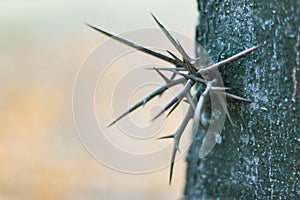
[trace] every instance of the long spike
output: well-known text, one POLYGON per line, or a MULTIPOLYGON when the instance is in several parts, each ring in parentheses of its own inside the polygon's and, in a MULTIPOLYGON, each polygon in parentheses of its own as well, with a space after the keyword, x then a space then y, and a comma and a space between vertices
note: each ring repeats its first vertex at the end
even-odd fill
POLYGON ((183 63, 176 55, 171 52, 172 51, 167 50, 167 51, 179 64, 181 62, 183 66, 183 63))
MULTIPOLYGON (((155 68, 161 71, 168 71, 172 72, 177 71, 187 71, 186 68, 182 67, 173 68, 167 67, 157 67, 155 68)), ((151 70, 153 70, 153 68, 148 68, 151 70)))
POLYGON ((182 83, 187 80, 184 78, 180 78, 182 79, 177 79, 170 82, 166 84, 155 90, 147 96, 141 100, 131 107, 125 112, 112 122, 108 125, 108 127, 112 126, 114 124, 130 113, 135 110, 139 107, 146 104, 146 103, 152 99, 156 96, 161 94, 169 88, 175 85, 182 83))
POLYGON ((171 107, 175 104, 181 101, 183 97, 182 95, 177 95, 179 96, 174 97, 167 105, 163 107, 161 111, 150 120, 153 121, 159 117, 171 107))
POLYGON ((197 76, 188 74, 182 73, 175 71, 174 72, 174 73, 178 74, 188 79, 191 79, 192 80, 206 85, 207 83, 207 81, 197 76))
POLYGON ((177 108, 180 103, 181 102, 177 102, 168 113, 167 116, 168 118, 170 116, 173 111, 177 108))
POLYGON ((234 61, 238 60, 238 59, 246 56, 252 52, 263 46, 265 44, 260 44, 262 45, 258 45, 245 50, 231 57, 219 62, 209 66, 206 68, 201 69, 196 73, 202 74, 200 73, 204 73, 208 71, 213 70, 228 64, 234 61))
POLYGON ((190 106, 182 122, 176 131, 176 133, 174 135, 174 144, 171 157, 170 171, 169 178, 169 183, 171 186, 173 171, 174 165, 177 151, 179 151, 179 143, 181 136, 187 125, 192 116, 193 112, 193 111, 190 106))
POLYGON ((165 139, 174 138, 175 136, 175 134, 171 134, 169 135, 163 136, 156 139, 165 139))
POLYGON ((173 37, 167 30, 158 20, 152 13, 150 13, 158 25, 167 37, 169 40, 178 51, 184 58, 184 56, 185 52, 182 52, 182 51, 180 47, 176 41, 173 37))
POLYGON ((175 65, 178 65, 178 63, 173 59, 160 53, 153 51, 138 44, 122 38, 118 36, 103 30, 93 26, 87 23, 86 24, 86 25, 95 30, 107 36, 124 44, 136 49, 140 51, 158 58, 162 60, 166 61, 175 65))
POLYGON ((227 93, 225 93, 227 97, 238 100, 250 103, 254 101, 247 99, 246 99, 242 97, 240 97, 236 95, 226 92, 227 93))
POLYGON ((226 97, 237 100, 249 103, 253 102, 252 100, 248 99, 235 95, 231 93, 225 92, 225 90, 229 90, 232 88, 223 87, 225 88, 221 87, 212 87, 211 90, 216 93, 219 93, 220 92, 225 94, 226 96, 226 97))
POLYGON ((188 80, 184 87, 184 89, 175 97, 166 105, 162 108, 162 110, 150 121, 152 121, 158 118, 159 117, 173 105, 176 103, 181 101, 186 95, 187 91, 189 91, 194 84, 194 82, 190 80, 188 80))
POLYGON ((233 122, 230 116, 227 106, 225 96, 224 94, 224 98, 222 94, 218 93, 217 92, 217 96, 222 107, 225 112, 225 113, 227 116, 232 126, 233 126, 233 122))
POLYGON ((211 89, 213 91, 223 91, 223 92, 227 90, 231 90, 231 88, 227 87, 220 87, 212 86, 211 89))
POLYGON ((192 65, 192 64, 185 59, 183 59, 183 61, 186 67, 190 74, 194 75, 194 73, 195 75, 197 71, 196 70, 192 65))
POLYGON ((178 47, 180 48, 182 53, 183 53, 183 57, 189 62, 192 62, 194 60, 190 58, 182 46, 178 40, 177 41, 178 47))
POLYGON ((169 179, 169 185, 171 185, 173 173, 175 159, 177 151, 176 146, 175 148, 175 143, 174 141, 174 146, 172 151, 171 160, 170 166, 169 179))
MULTIPOLYGON (((194 111, 192 107, 190 106, 181 124, 178 128, 174 136, 174 146, 172 152, 170 168, 169 183, 170 184, 171 184, 173 172, 174 164, 177 150, 179 150, 178 148, 180 139, 183 132, 189 121, 192 117, 193 116, 195 111, 194 111)), ((199 97, 201 90, 199 86, 199 89, 196 90, 196 94, 193 97, 193 101, 196 103, 198 99, 198 95, 199 97)))
MULTIPOLYGON (((170 51, 167 50, 167 52, 177 61, 175 62, 181 63, 180 66, 179 66, 176 66, 176 68, 180 68, 181 65, 182 66, 184 66, 184 63, 176 56, 170 51)), ((176 74, 177 73, 173 73, 171 77, 171 80, 175 78, 176 74)))

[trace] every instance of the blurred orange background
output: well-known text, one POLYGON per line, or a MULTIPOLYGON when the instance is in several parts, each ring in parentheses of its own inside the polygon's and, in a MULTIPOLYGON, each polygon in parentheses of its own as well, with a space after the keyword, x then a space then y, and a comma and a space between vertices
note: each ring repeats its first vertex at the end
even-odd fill
POLYGON ((1 67, 0 75, 1 89, 0 104, 1 108, 0 121, 0 199, 132 199, 179 199, 182 195, 185 178, 185 162, 183 157, 176 164, 176 169, 172 185, 168 186, 168 178, 169 168, 147 174, 137 175, 121 173, 105 167, 90 156, 81 145, 75 130, 72 115, 72 93, 73 83, 81 64, 93 49, 107 38, 98 34, 84 25, 85 21, 100 26, 110 31, 117 33, 136 28, 147 27, 156 27, 149 14, 150 10, 169 28, 180 32, 193 39, 197 15, 196 1, 168 0, 162 1, 154 0, 150 1, 132 0, 114 1, 102 0, 98 1, 44 0, 38 1, 30 0, 24 1, 12 0, 8 1, 2 0, 0 4, 0 61, 1 67))

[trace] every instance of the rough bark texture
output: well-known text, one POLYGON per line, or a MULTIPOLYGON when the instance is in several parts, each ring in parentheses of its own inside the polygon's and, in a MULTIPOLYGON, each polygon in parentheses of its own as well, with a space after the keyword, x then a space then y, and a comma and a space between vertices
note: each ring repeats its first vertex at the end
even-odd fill
POLYGON ((299 6, 299 0, 276 0, 270 1, 242 0, 220 0, 210 1, 202 0, 198 2, 199 8, 199 24, 196 30, 196 39, 209 53, 215 61, 226 58, 252 46, 266 42, 266 46, 235 63, 228 65, 221 70, 225 85, 232 88, 233 93, 255 100, 250 104, 233 101, 228 101, 230 111, 234 126, 226 121, 222 134, 222 143, 216 145, 210 154, 202 160, 197 157, 202 142, 196 137, 191 147, 187 157, 188 166, 185 193, 186 199, 300 199, 300 123, 299 58, 300 29, 299 6))

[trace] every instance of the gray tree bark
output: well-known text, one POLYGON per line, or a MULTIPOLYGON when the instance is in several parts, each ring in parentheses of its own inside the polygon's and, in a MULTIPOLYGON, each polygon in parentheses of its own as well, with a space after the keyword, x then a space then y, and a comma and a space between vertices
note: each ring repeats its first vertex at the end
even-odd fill
POLYGON ((254 100, 251 104, 228 100, 229 109, 234 125, 232 126, 227 120, 222 132, 222 143, 216 145, 210 154, 201 161, 198 157, 199 150, 202 141, 197 136, 203 134, 200 129, 190 148, 187 158, 187 169, 185 195, 186 199, 300 199, 300 118, 299 63, 300 58, 299 54, 300 33, 299 0, 275 0, 271 1, 241 0, 199 0, 199 24, 196 29, 196 39, 209 53, 215 61, 229 57, 247 48, 266 42, 265 46, 248 56, 221 69, 225 86, 232 88, 232 93, 254 100))

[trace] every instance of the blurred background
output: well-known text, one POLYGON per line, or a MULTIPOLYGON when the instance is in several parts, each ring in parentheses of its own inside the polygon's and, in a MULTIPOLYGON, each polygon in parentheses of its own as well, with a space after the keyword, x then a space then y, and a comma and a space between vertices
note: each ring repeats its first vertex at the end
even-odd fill
POLYGON ((137 28, 150 27, 156 27, 149 13, 151 10, 169 28, 177 31, 193 39, 197 15, 196 1, 169 0, 161 1, 128 0, 118 1, 100 0, 96 1, 86 0, 71 1, 43 0, 39 1, 31 0, 23 1, 19 0, 1 0, 0 7, 0 85, 1 89, 0 104, 1 109, 0 116, 0 199, 132 199, 179 199, 182 195, 185 178, 185 164, 184 157, 177 162, 172 185, 168 184, 169 167, 152 173, 136 175, 118 172, 103 165, 94 159, 82 146, 75 130, 72 114, 72 96, 73 84, 80 66, 92 50, 100 43, 108 39, 84 25, 85 21, 100 26, 115 33, 118 33, 137 28))

